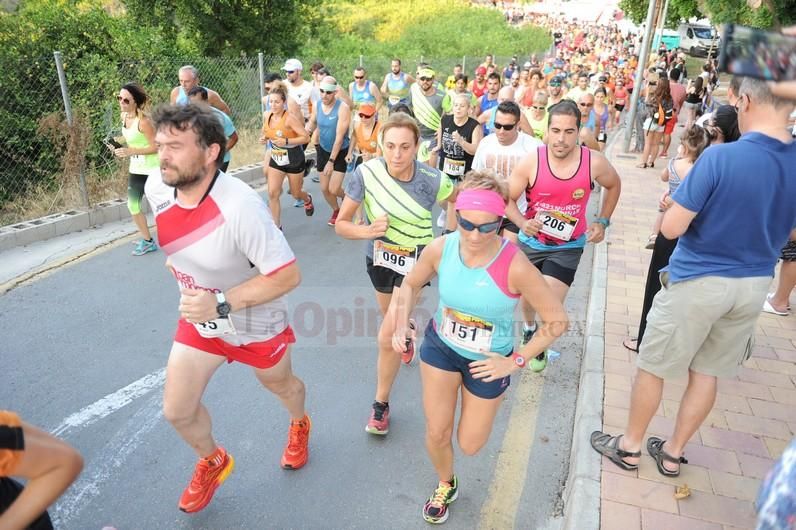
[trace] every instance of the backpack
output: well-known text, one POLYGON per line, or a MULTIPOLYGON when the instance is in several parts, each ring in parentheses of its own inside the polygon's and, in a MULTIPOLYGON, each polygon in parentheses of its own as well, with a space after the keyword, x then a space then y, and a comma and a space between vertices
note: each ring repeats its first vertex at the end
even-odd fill
POLYGON ((662 104, 662 102, 659 102, 657 110, 653 116, 653 118, 657 120, 657 124, 660 126, 664 125, 672 119, 673 115, 673 106, 667 105, 666 109, 662 104))

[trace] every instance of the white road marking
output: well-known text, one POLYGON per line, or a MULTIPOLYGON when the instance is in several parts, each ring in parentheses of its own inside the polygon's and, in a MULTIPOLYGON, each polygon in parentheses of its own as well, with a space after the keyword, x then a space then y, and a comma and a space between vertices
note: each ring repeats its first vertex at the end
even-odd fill
POLYGON ((79 479, 60 499, 52 512, 56 529, 65 527, 100 495, 102 485, 112 477, 118 475, 119 471, 125 464, 128 457, 133 454, 146 435, 155 428, 162 416, 162 392, 158 392, 150 398, 105 445, 98 455, 89 461, 79 479))
POLYGON ((162 385, 165 380, 165 367, 145 376, 85 407, 79 411, 70 415, 51 431, 54 436, 62 437, 70 431, 87 426, 106 417, 162 385))

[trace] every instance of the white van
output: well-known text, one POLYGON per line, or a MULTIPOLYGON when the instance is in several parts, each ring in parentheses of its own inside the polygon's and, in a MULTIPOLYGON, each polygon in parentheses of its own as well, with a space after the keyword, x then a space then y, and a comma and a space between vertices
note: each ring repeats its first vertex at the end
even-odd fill
POLYGON ((716 31, 712 26, 692 23, 681 23, 678 28, 678 33, 680 37, 680 42, 679 47, 693 56, 701 55, 706 56, 711 48, 714 50, 713 55, 715 56, 719 46, 719 37, 716 31))

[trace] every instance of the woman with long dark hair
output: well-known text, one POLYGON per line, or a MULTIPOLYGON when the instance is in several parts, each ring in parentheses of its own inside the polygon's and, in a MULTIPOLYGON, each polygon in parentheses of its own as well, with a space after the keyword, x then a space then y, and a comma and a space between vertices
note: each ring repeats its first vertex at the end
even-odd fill
POLYGON ((657 157, 666 122, 672 119, 674 106, 673 100, 671 95, 668 78, 661 77, 657 82, 653 96, 647 100, 648 114, 643 126, 645 133, 645 140, 641 163, 637 167, 641 168, 654 167, 654 162, 657 157))

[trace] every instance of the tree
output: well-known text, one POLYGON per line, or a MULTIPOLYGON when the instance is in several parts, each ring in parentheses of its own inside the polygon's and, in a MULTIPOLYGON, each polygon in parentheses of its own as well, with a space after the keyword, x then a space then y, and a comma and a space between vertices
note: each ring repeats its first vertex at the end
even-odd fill
POLYGON ((163 34, 172 34, 195 45, 201 54, 209 56, 251 54, 266 50, 269 55, 293 55, 305 39, 314 19, 319 0, 123 0, 131 17, 156 28, 163 34))
MULTIPOLYGON (((670 0, 666 23, 667 27, 675 28, 681 19, 689 19, 693 17, 707 17, 715 24, 720 24, 733 22, 756 27, 765 28, 785 26, 796 22, 796 0, 762 0, 757 8, 751 7, 746 0, 670 0)), ((634 22, 639 23, 645 19, 649 0, 621 0, 620 7, 634 22)))

